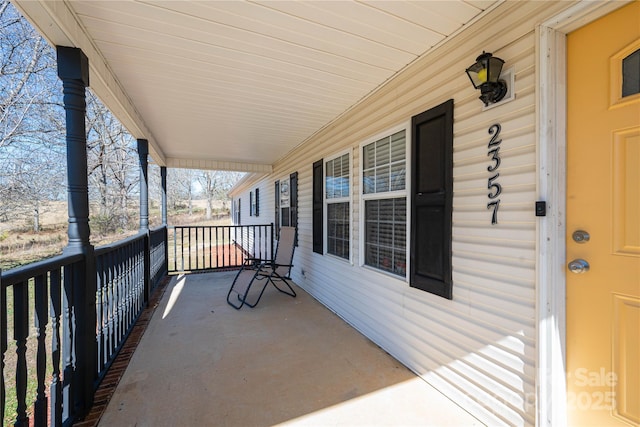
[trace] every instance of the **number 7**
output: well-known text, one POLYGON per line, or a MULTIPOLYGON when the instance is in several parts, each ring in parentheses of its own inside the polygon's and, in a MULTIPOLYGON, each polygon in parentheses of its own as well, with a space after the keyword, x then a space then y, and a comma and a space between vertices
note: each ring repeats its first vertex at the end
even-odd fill
POLYGON ((491 207, 493 207, 492 220, 492 225, 498 224, 497 217, 500 201, 500 199, 497 200, 487 204, 487 209, 491 209, 491 207))

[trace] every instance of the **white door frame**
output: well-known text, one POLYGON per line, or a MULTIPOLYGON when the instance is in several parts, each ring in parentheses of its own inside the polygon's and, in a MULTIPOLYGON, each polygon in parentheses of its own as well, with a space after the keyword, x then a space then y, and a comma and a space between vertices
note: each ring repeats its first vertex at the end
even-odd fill
POLYGON ((582 0, 537 27, 537 72, 538 88, 537 99, 537 130, 539 143, 537 147, 538 180, 537 197, 547 203, 546 217, 541 217, 538 223, 537 238, 537 306, 538 344, 537 353, 536 426, 565 426, 567 422, 567 398, 565 364, 566 360, 566 240, 566 34, 626 4, 629 1, 588 1, 582 0))

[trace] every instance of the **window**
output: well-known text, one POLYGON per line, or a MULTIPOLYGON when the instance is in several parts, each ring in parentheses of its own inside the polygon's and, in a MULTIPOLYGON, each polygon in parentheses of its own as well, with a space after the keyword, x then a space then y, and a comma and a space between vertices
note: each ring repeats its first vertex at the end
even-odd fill
POLYGON ((380 193, 405 189, 406 173, 406 167, 405 163, 406 155, 406 131, 402 130, 388 137, 383 138, 375 142, 365 146, 363 150, 363 188, 365 194, 380 193))
MULTIPOLYGON (((297 187, 298 173, 294 172, 287 177, 275 182, 275 212, 276 238, 279 238, 279 231, 281 226, 291 226, 297 228, 298 222, 297 195, 297 187)), ((296 235, 296 247, 297 245, 297 233, 296 235)))
POLYGON ((623 59, 622 64, 623 79, 622 96, 624 97, 634 95, 640 93, 640 48, 623 59))
POLYGON ((234 221, 235 225, 240 225, 241 221, 241 214, 240 216, 241 208, 241 199, 239 198, 235 200, 233 205, 234 207, 233 212, 234 210, 234 221))
POLYGON ((254 204, 255 202, 254 210, 254 214, 257 218, 259 215, 259 199, 260 201, 259 194, 259 188, 257 188, 255 189, 254 204))
POLYGON ((350 175, 349 154, 347 153, 327 161, 325 165, 325 192, 326 214, 326 241, 327 253, 346 259, 350 259, 350 175))
POLYGON ((281 219, 280 226, 290 226, 290 196, 289 189, 290 183, 289 179, 285 179, 280 181, 280 206, 281 212, 280 219, 281 219))
POLYGON ((366 241, 365 264, 405 277, 406 274, 406 197, 389 199, 371 200, 365 200, 365 237, 366 241))
POLYGON ((259 216, 259 189, 257 188, 256 187, 255 192, 250 192, 250 216, 259 216))
POLYGON ((407 216, 406 185, 406 158, 407 134, 406 129, 402 129, 362 146, 362 159, 363 164, 362 179, 364 210, 364 264, 406 278, 407 216))

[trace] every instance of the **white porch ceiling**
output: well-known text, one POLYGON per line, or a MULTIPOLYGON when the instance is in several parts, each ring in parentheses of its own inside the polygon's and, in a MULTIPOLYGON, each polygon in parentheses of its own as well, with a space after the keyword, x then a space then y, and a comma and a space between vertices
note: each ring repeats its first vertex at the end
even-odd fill
POLYGON ((157 163, 174 166, 267 172, 271 165, 379 87, 398 72, 474 19, 493 4, 494 0, 400 1, 165 1, 42 1, 20 0, 17 5, 51 43, 83 48, 91 64, 91 87, 136 137, 150 139, 153 157, 157 163))

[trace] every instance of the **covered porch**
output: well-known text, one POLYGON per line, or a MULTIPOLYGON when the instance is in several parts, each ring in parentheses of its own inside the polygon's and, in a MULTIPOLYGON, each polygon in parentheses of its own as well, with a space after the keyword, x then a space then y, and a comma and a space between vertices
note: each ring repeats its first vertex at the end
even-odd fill
POLYGON ((298 297, 294 299, 277 292, 271 285, 256 308, 237 311, 224 302, 235 272, 210 273, 173 276, 126 370, 100 419, 99 425, 217 425, 221 426, 298 425, 481 425, 477 420, 425 382, 297 286, 298 297))
MULTIPOLYGON (((566 121, 566 35, 620 7, 627 1, 514 2, 495 0, 431 2, 262 2, 48 1, 14 0, 18 8, 58 52, 59 75, 64 87, 68 155, 69 245, 61 256, 1 275, 0 296, 0 357, 15 349, 15 425, 70 425, 82 420, 102 397, 97 390, 143 310, 150 306, 165 273, 181 273, 173 276, 101 420, 101 425, 268 425, 293 423, 323 425, 383 424, 566 426, 569 409, 566 312, 566 121), (291 275, 301 288, 296 300, 270 290, 256 309, 235 311, 224 302, 233 272, 181 275, 228 259, 210 250, 214 233, 189 226, 171 226, 166 214, 166 171, 171 168, 247 171, 234 197, 234 225, 225 227, 222 240, 244 255, 272 254, 279 227, 296 226, 298 242, 291 275), (110 247, 94 248, 89 239, 84 93, 89 86, 137 140, 140 159, 140 234, 110 247), (494 106, 479 101, 465 71, 481 51, 504 58, 508 95, 494 106), (149 229, 147 165, 150 159, 161 168, 163 219, 160 228, 149 229), (434 171, 430 188, 444 203, 421 215, 420 171, 434 171), (428 262, 440 292, 415 283, 418 262, 428 262), (262 226, 265 246, 247 247, 235 237, 262 226), (416 260, 416 249, 428 239, 435 249, 416 260), (28 396, 27 374, 37 376, 36 398, 28 396), (428 119, 440 123, 436 131, 424 131, 428 119), (436 147, 422 150, 428 135, 434 136, 436 147), (187 256, 170 243, 188 245, 187 256), (422 229, 415 219, 432 218, 422 229), (13 320, 13 332, 3 326, 13 320)), ((6 395, 0 389, 0 409, 5 410, 6 395)), ((0 377, 9 371, 2 362, 0 377)))
MULTIPOLYGON (((294 149, 382 87, 385 82, 453 35, 495 8, 498 2, 451 2, 448 7, 407 3, 371 5, 354 2, 327 4, 270 5, 246 2, 172 3, 15 1, 16 6, 57 51, 58 75, 62 81, 66 116, 69 217, 69 245, 61 256, 1 275, 0 314, 14 321, 14 332, 1 328, 1 356, 16 346, 16 379, 8 382, 17 397, 9 405, 3 389, 0 398, 2 410, 16 408, 16 425, 69 425, 84 418, 94 402, 96 388, 104 379, 163 275, 173 269, 192 270, 194 260, 169 246, 171 229, 166 213, 167 168, 234 170, 264 176, 294 163, 288 157, 294 149), (140 234, 110 247, 94 248, 90 242, 85 115, 85 88, 91 88, 137 140, 140 170, 140 234), (148 163, 150 158, 160 167, 162 194, 162 227, 149 228, 148 163), (29 394, 29 375, 37 376, 35 399, 29 394), (36 318, 36 343, 31 342, 30 319, 36 318), (340 14, 365 19, 356 26, 340 14)), ((334 327, 308 316, 305 301, 335 321, 340 321, 306 295, 292 301, 272 300, 301 310, 282 319, 282 307, 272 310, 268 298, 256 310, 236 312, 209 295, 194 296, 193 304, 182 307, 188 293, 207 276, 191 276, 173 284, 162 303, 168 305, 173 289, 184 288, 163 323, 161 305, 150 326, 149 338, 159 324, 161 345, 145 357, 146 340, 133 357, 146 367, 163 366, 145 377, 149 392, 140 393, 138 400, 153 401, 156 409, 142 410, 132 394, 110 411, 130 414, 119 421, 105 417, 104 425, 216 423, 225 412, 255 419, 228 418, 228 425, 271 424, 294 420, 332 408, 320 423, 388 422, 425 423, 468 423, 451 415, 460 410, 436 412, 448 401, 434 391, 414 393, 414 401, 405 395, 404 387, 428 387, 399 363, 379 351, 372 356, 344 353, 353 338, 366 350, 377 347, 340 322, 356 338, 333 337, 334 327), (249 356, 242 366, 218 369, 231 376, 218 384, 219 370, 209 371, 211 361, 242 362, 241 354, 249 356), (210 331, 219 313, 228 315, 219 325, 232 324, 240 330, 210 331), (387 375, 367 358, 382 359, 391 373, 387 375), (275 343, 267 356, 265 346, 248 347, 266 342, 275 343), (206 410, 216 414, 196 421, 189 417, 204 415, 206 410), (249 316, 264 312, 267 317, 251 321, 249 316), (165 384, 179 389, 159 394, 165 384), (353 415, 342 414, 343 408, 352 408, 353 415), (388 391, 401 398, 389 400, 388 391), (170 334, 182 328, 188 333, 170 334), (172 412, 163 416, 160 407, 172 412), (184 405, 173 403, 184 397, 184 405)), ((310 214, 291 209, 300 238, 299 257, 307 257, 309 232, 303 222, 310 214)), ((174 245, 178 235, 196 248, 207 240, 196 231, 173 228, 174 245)), ((225 234, 251 256, 261 252, 238 242, 229 229, 225 234)), ((118 392, 135 389, 136 378, 124 380, 118 392)), ((267 235, 266 253, 273 249, 274 231, 272 226, 267 235)), ((203 267, 196 249, 195 270, 203 267)), ((250 227, 238 219, 232 227, 250 227)), ((272 197, 263 190, 263 204, 272 197)), ((229 284, 220 285, 221 296, 229 284)), ((304 262, 293 261, 302 270, 304 262)))

